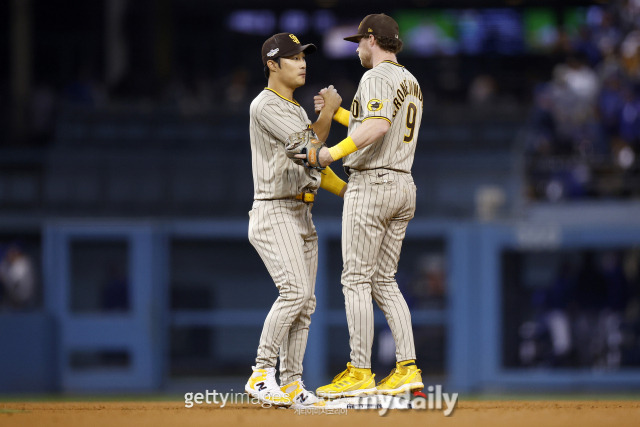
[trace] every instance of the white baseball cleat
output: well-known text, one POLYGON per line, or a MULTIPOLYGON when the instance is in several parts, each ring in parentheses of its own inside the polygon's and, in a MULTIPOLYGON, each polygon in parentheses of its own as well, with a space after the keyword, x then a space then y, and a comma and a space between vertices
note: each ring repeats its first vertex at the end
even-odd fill
POLYGON ((313 405, 321 400, 314 394, 306 389, 302 380, 296 380, 280 388, 282 391, 288 394, 290 398, 293 403, 291 408, 301 408, 313 405))
POLYGON ((275 378, 275 368, 260 369, 252 366, 253 373, 245 386, 245 390, 250 396, 258 399, 263 404, 271 406, 287 407, 292 405, 293 402, 289 394, 281 390, 275 378))

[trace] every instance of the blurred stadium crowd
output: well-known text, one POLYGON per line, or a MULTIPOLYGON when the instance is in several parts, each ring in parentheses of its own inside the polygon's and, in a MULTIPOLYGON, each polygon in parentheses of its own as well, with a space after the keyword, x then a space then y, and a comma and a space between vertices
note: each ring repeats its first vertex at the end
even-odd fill
POLYGON ((530 129, 527 140, 529 191, 533 198, 551 200, 597 198, 626 198, 640 196, 640 171, 637 160, 640 149, 640 2, 636 0, 612 1, 601 8, 590 8, 586 23, 574 37, 561 37, 558 47, 567 59, 553 67, 553 79, 535 86, 530 129))

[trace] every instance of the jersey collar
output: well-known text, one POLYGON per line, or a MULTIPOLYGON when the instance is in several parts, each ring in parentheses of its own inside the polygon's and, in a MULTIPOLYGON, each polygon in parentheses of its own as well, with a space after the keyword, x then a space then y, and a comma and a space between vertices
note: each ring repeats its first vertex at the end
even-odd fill
POLYGON ((294 100, 289 99, 283 96, 276 91, 268 87, 263 88, 266 90, 268 90, 274 93, 281 98, 287 101, 292 103, 297 106, 300 106, 300 104, 294 100))
POLYGON ((395 62, 394 62, 390 60, 385 60, 381 62, 384 63, 389 63, 396 66, 404 68, 404 66, 395 62))

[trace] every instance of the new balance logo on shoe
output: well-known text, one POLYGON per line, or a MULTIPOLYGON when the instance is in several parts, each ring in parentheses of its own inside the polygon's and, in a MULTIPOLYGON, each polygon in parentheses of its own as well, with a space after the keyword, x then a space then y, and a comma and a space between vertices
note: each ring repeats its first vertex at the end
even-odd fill
POLYGON ((253 372, 245 386, 245 390, 252 398, 256 398, 261 403, 263 407, 277 406, 284 407, 288 407, 293 403, 291 398, 288 394, 281 390, 275 378, 275 368, 258 369, 252 366, 253 372))
POLYGON ((300 403, 304 403, 308 398, 308 396, 303 393, 300 393, 297 398, 300 403))

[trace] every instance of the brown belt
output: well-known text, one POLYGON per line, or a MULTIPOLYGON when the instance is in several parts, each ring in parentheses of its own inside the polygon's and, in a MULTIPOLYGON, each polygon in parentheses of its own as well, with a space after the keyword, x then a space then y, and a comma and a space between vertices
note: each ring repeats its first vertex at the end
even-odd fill
POLYGON ((257 200, 268 200, 266 201, 275 200, 297 200, 302 201, 305 203, 313 203, 315 198, 315 194, 310 192, 303 192, 295 196, 282 198, 272 199, 254 199, 257 200))

